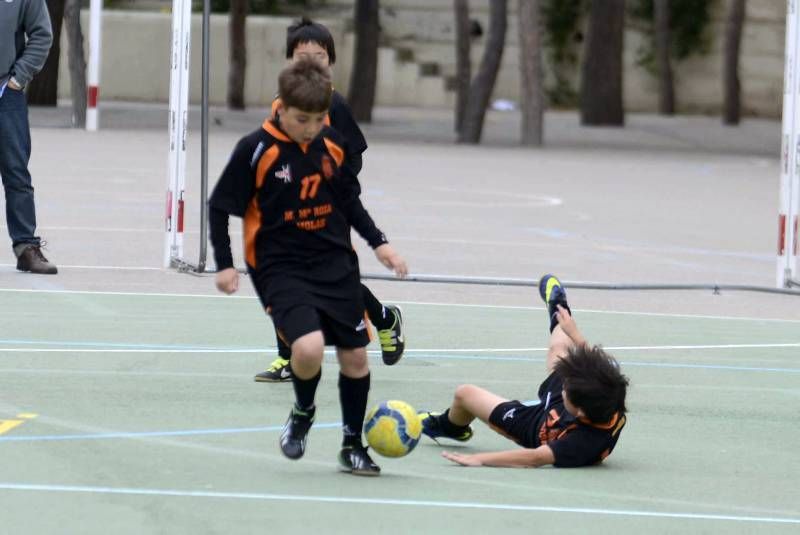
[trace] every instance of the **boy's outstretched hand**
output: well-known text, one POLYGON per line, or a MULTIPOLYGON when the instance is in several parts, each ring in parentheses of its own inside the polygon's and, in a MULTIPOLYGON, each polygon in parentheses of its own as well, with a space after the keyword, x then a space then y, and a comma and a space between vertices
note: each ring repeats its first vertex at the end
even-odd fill
POLYGON ((239 276, 238 271, 234 268, 227 268, 218 272, 215 279, 217 289, 222 292, 230 295, 238 290, 239 286, 239 276))
POLYGON ((399 278, 404 278, 408 273, 408 269, 405 261, 393 248, 390 244, 384 243, 376 248, 374 251, 377 258, 384 266, 394 271, 399 278))
POLYGON ((444 458, 463 466, 468 466, 472 467, 477 466, 482 466, 482 462, 475 455, 465 454, 455 452, 443 451, 441 454, 444 458))

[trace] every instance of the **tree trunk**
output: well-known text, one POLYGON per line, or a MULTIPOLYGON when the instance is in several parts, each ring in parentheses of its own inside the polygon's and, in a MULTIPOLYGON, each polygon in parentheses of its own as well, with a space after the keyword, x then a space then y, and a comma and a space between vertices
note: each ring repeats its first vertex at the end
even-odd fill
POLYGON ((50 18, 53 36, 53 42, 49 54, 41 71, 36 75, 28 86, 27 95, 27 102, 32 105, 56 107, 57 103, 58 79, 60 51, 60 36, 64 12, 65 0, 47 0, 46 3, 50 18))
POLYGON ((622 70, 623 30, 625 7, 625 0, 591 0, 583 58, 580 102, 581 114, 581 124, 586 125, 610 125, 623 126, 624 120, 622 89, 622 70))
POLYGON ((241 110, 245 109, 245 77, 247 60, 246 47, 246 21, 248 9, 248 0, 231 0, 230 4, 229 25, 229 38, 230 60, 228 78, 227 106, 231 109, 241 110))
POLYGON ((471 143, 476 144, 480 142, 485 115, 496 80, 503 54, 507 27, 507 0, 490 0, 490 18, 488 36, 482 60, 476 76, 471 85, 461 130, 458 137, 458 143, 471 143))
POLYGON ((355 7, 355 44, 354 61, 351 75, 348 101, 355 119, 361 122, 371 122, 372 111, 375 99, 378 62, 378 49, 380 29, 379 24, 379 0, 356 0, 355 7))
POLYGON ((740 84, 738 68, 742 30, 745 16, 745 0, 729 0, 725 31, 724 60, 724 88, 723 123, 729 125, 739 125, 741 115, 740 84))
POLYGON ((64 15, 64 24, 67 33, 68 51, 68 62, 71 84, 72 112, 72 125, 76 128, 84 128, 86 124, 87 94, 86 65, 83 44, 83 37, 80 18, 81 0, 66 0, 64 15))
POLYGON ((464 115, 468 96, 471 77, 471 63, 470 56, 471 44, 469 10, 468 0, 454 0, 456 45, 456 76, 455 80, 456 90, 456 102, 454 122, 456 132, 461 133, 464 115))
POLYGON ((674 85, 671 60, 670 8, 670 0, 654 0, 655 49, 656 61, 659 80, 659 113, 663 115, 673 115, 675 111, 674 85))
POLYGON ((521 81, 521 109, 522 115, 521 144, 528 146, 543 146, 543 112, 544 108, 542 66, 541 34, 542 30, 540 12, 540 0, 518 0, 518 17, 521 81))

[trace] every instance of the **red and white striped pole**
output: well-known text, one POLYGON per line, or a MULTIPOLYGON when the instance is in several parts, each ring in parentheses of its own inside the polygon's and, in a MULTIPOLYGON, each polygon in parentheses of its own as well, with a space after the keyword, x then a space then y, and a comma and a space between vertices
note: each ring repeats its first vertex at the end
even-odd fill
POLYGON ((99 83, 99 78, 101 51, 101 31, 102 9, 102 0, 91 0, 90 5, 89 48, 89 59, 87 76, 88 80, 86 122, 86 131, 97 131, 98 127, 99 119, 97 107, 99 83))
POLYGON ((780 204, 778 218, 778 237, 776 283, 779 288, 789 287, 797 278, 797 269, 798 247, 797 241, 798 203, 800 199, 800 97, 800 23, 800 0, 787 0, 787 6, 785 48, 785 62, 782 125, 781 167, 780 188, 780 204))
POLYGON ((192 0, 172 0, 172 41, 169 109, 169 142, 166 209, 165 220, 164 267, 170 267, 174 259, 183 258, 185 176, 186 170, 186 151, 188 128, 188 104, 191 37, 191 14, 192 0))

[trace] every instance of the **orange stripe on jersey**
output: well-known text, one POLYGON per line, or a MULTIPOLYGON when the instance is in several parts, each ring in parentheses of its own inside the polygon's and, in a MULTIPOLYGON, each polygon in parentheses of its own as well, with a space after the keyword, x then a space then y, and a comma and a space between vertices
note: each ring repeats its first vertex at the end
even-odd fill
POLYGON ((368 316, 368 314, 366 310, 365 310, 363 315, 366 327, 369 342, 372 342, 374 340, 372 332, 372 325, 368 316))
POLYGON ((243 228, 245 257, 248 264, 255 269, 256 265, 256 257, 255 246, 256 236, 261 225, 262 217, 261 211, 258 202, 258 192, 263 185, 267 173, 277 159, 280 151, 277 145, 273 145, 260 157, 256 171, 256 193, 253 197, 245 213, 243 228))
POLYGON ((262 128, 275 138, 281 141, 287 142, 291 142, 291 139, 282 132, 272 123, 270 119, 266 119, 262 124, 262 128))
MULTIPOLYGON (((595 423, 584 417, 580 417, 579 420, 581 422, 592 427, 603 430, 608 430, 614 428, 617 424, 620 417, 620 413, 615 413, 613 417, 609 421, 605 423, 595 423)), ((620 424, 624 424, 624 415, 622 418, 623 420, 620 424)))
POLYGON ((344 151, 339 145, 332 141, 327 138, 323 138, 326 146, 328 150, 333 157, 336 162, 337 166, 341 167, 344 160, 344 151))

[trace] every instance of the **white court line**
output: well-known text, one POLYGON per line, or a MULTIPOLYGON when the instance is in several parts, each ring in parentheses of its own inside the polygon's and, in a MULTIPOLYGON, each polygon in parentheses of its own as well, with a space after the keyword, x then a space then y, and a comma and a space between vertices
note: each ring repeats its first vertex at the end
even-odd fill
MULTIPOLYGON (((96 270, 115 270, 124 271, 129 270, 134 271, 138 270, 157 271, 161 271, 165 268, 158 267, 136 266, 113 266, 91 265, 68 265, 58 264, 58 269, 73 269, 96 270)), ((16 264, 0 264, 0 267, 16 267, 16 264)), ((41 290, 44 291, 56 291, 54 290, 41 290)), ((11 290, 1 290, 4 291, 13 291, 11 290)))
MULTIPOLYGON (((104 291, 33 289, 0 289, 1 292, 75 294, 86 295, 112 295, 146 297, 202 298, 223 299, 257 299, 257 296, 233 295, 165 293, 104 291)), ((800 319, 765 318, 704 315, 626 311, 615 311, 588 309, 580 309, 574 308, 575 312, 586 313, 647 316, 698 319, 732 320, 766 322, 800 323, 800 319)), ((451 303, 423 302, 414 301, 391 301, 401 305, 410 305, 477 308, 512 310, 520 310, 543 311, 543 307, 506 305, 451 303)), ((164 268, 141 268, 145 269, 160 270, 164 268)))
POLYGON ((800 518, 711 514, 684 512, 673 512, 550 506, 520 505, 494 503, 413 500, 311 495, 222 492, 164 489, 55 485, 0 483, 0 490, 15 491, 76 493, 195 498, 229 499, 270 501, 374 505, 438 508, 513 511, 528 512, 563 513, 609 516, 702 520, 778 524, 800 524, 800 518))
MULTIPOLYGON (((247 354, 252 353, 262 353, 276 349, 271 347, 257 348, 114 348, 37 348, 33 347, 17 348, 6 348, 0 347, 0 352, 67 353, 192 353, 204 354, 225 353, 247 354)), ((726 349, 756 349, 800 347, 800 343, 768 343, 766 344, 731 344, 697 345, 632 346, 603 346, 603 349, 611 351, 632 350, 640 351, 726 349)), ((405 349, 406 354, 463 354, 545 352, 550 348, 544 347, 524 347, 522 348, 480 348, 460 349, 438 348, 425 348, 405 349)), ((379 351, 370 349, 369 354, 378 355, 379 351)), ((326 354, 334 355, 334 350, 326 350, 326 354)))

